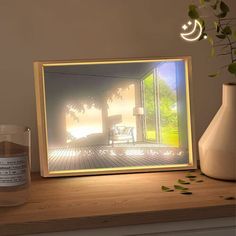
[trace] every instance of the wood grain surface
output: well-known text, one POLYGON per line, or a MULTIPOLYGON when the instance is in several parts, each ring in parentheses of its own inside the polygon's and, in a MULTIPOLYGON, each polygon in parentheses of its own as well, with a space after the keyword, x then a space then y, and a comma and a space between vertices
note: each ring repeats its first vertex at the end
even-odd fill
POLYGON ((182 195, 178 189, 173 192, 163 192, 160 187, 163 185, 171 187, 176 184, 178 179, 182 179, 187 180, 186 175, 187 171, 132 174, 93 176, 89 177, 42 178, 37 174, 33 174, 32 178, 31 193, 30 201, 26 204, 18 207, 0 208, 0 235, 15 235, 31 233, 49 232, 107 227, 129 225, 152 223, 177 221, 236 216, 236 200, 226 200, 225 197, 231 197, 236 195, 236 186, 235 182, 228 182, 211 179, 205 176, 200 175, 200 171, 190 172, 205 182, 191 181, 191 184, 186 185, 193 194, 191 195, 182 195))

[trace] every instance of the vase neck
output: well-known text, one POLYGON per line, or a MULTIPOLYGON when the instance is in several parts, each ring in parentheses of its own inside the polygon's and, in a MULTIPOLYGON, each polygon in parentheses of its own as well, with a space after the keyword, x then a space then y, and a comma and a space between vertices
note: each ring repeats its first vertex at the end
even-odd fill
POLYGON ((226 106, 236 106, 236 84, 224 84, 223 87, 223 105, 226 106))

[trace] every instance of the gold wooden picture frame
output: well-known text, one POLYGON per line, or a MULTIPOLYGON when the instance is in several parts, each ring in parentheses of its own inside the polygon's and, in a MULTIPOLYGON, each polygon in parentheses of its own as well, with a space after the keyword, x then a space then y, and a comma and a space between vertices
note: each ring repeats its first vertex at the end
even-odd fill
POLYGON ((124 59, 53 61, 42 61, 34 63, 35 84, 40 163, 41 175, 45 177, 97 175, 102 174, 145 172, 177 170, 196 169, 196 158, 192 111, 190 95, 191 73, 191 58, 186 56, 173 58, 146 58, 124 59))

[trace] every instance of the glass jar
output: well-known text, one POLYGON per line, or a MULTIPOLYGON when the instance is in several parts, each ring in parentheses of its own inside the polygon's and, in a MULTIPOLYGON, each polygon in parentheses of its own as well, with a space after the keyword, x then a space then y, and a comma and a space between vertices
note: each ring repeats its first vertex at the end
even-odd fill
POLYGON ((22 204, 28 201, 29 197, 30 177, 30 167, 31 145, 31 133, 29 128, 21 126, 13 125, 0 125, 0 206, 14 206, 22 204))

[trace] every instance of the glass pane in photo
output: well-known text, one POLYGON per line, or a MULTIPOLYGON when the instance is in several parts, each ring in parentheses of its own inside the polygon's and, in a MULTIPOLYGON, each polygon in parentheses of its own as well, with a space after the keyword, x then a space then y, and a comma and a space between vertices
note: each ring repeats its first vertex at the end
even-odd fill
POLYGON ((178 116, 177 93, 177 85, 176 66, 176 62, 164 62, 159 65, 156 70, 158 79, 159 106, 160 120, 160 142, 166 145, 178 147, 179 145, 179 125, 178 116))
POLYGON ((146 76, 143 81, 143 93, 145 116, 144 115, 145 123, 145 137, 146 141, 149 141, 156 142, 157 138, 156 118, 156 105, 155 100, 156 96, 155 83, 155 79, 153 71, 152 73, 146 76))

